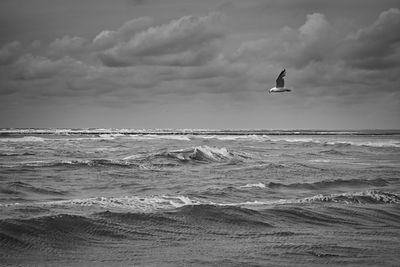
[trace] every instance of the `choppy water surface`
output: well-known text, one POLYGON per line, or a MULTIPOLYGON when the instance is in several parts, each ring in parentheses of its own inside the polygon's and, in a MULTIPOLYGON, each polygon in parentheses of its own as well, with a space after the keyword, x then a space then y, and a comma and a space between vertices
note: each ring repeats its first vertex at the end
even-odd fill
POLYGON ((400 262, 400 134, 395 132, 293 132, 231 131, 130 132, 126 130, 6 130, 0 132, 0 263, 6 265, 106 266, 319 266, 323 264, 361 266, 398 266, 400 262))

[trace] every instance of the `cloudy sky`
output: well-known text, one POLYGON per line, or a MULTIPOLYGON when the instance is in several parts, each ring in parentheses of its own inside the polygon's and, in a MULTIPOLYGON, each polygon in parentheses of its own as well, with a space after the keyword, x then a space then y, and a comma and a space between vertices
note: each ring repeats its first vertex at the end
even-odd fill
POLYGON ((106 127, 129 128, 222 128, 305 129, 343 129, 400 128, 400 2, 396 0, 338 0, 334 1, 305 0, 72 0, 1 0, 0 5, 0 127, 106 127), (275 79, 283 67, 287 70, 286 85, 294 90, 288 94, 268 94, 267 90, 275 85, 275 79))

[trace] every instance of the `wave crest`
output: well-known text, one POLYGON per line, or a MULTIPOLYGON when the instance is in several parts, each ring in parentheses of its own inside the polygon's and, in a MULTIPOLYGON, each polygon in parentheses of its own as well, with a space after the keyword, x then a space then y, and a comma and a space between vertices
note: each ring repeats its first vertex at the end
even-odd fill
POLYGON ((311 197, 306 198, 299 200, 300 203, 307 202, 330 202, 352 204, 350 203, 359 204, 387 204, 400 203, 400 196, 396 194, 374 190, 352 193, 335 194, 327 195, 318 195, 311 197))
POLYGON ((99 197, 83 199, 78 199, 58 201, 39 203, 39 205, 46 206, 67 206, 96 207, 104 209, 111 209, 109 208, 128 210, 136 212, 153 212, 159 210, 165 210, 178 208, 182 207, 186 205, 196 205, 201 204, 197 201, 189 198, 185 196, 169 196, 166 195, 162 196, 140 197, 135 196, 117 197, 99 197))
POLYGON ((24 137, 6 138, 0 138, 0 142, 44 142, 45 140, 45 139, 41 137, 31 136, 24 136, 24 137))
POLYGON ((224 147, 223 148, 204 146, 199 146, 193 148, 185 149, 181 150, 169 151, 163 154, 164 156, 175 158, 181 161, 191 161, 191 160, 207 162, 219 162, 229 160, 236 158, 241 159, 249 158, 249 156, 243 153, 236 153, 230 151, 224 147))
POLYGON ((385 179, 381 178, 368 180, 360 179, 351 179, 347 180, 341 179, 330 180, 320 181, 312 183, 300 183, 286 184, 270 182, 268 185, 269 188, 274 189, 284 188, 291 189, 303 189, 312 190, 329 188, 336 187, 342 187, 344 186, 349 187, 372 186, 385 186, 389 184, 385 179))

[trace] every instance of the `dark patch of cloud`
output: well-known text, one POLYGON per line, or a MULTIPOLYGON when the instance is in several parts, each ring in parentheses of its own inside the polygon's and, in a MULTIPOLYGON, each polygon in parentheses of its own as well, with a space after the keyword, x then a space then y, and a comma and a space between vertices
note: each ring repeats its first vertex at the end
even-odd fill
POLYGON ((4 45, 0 49, 0 65, 7 65, 12 63, 17 59, 21 52, 22 47, 20 43, 21 42, 15 41, 11 42, 4 45))
POLYGON ((62 56, 80 54, 84 52, 88 49, 89 42, 87 39, 80 37, 75 36, 73 37, 67 35, 65 36, 57 39, 50 43, 49 48, 50 49, 49 54, 64 57, 62 56))
POLYGON ((294 29, 287 27, 283 28, 277 35, 268 38, 246 42, 241 45, 234 56, 233 60, 257 61, 264 60, 279 62, 283 65, 290 67, 301 68, 312 62, 321 61, 331 56, 331 51, 339 41, 336 33, 323 14, 318 13, 308 14, 305 23, 298 29, 294 29))
POLYGON ((397 33, 400 28, 400 9, 393 8, 381 13, 379 17, 374 23, 369 26, 349 35, 344 44, 342 53, 350 65, 358 68, 373 69, 389 68, 393 67, 400 62, 400 34, 397 33))
POLYGON ((126 0, 127 2, 127 3, 135 5, 142 5, 146 3, 147 2, 149 2, 149 0, 126 0))
POLYGON ((41 56, 34 56, 30 54, 26 54, 18 59, 15 63, 14 68, 15 68, 16 76, 15 74, 16 79, 25 80, 48 79, 60 74, 71 75, 75 73, 81 73, 86 67, 83 63, 76 60, 70 57, 64 57, 61 59, 54 60, 41 56))

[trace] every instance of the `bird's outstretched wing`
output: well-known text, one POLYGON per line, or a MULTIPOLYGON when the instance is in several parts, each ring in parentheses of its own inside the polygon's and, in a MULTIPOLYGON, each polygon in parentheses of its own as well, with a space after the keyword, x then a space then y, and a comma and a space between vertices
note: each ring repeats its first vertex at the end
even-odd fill
POLYGON ((276 80, 276 88, 283 88, 284 86, 284 81, 283 77, 286 75, 286 71, 285 69, 281 71, 281 72, 276 80))

